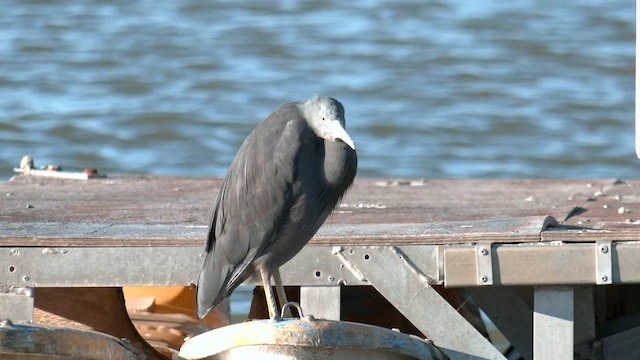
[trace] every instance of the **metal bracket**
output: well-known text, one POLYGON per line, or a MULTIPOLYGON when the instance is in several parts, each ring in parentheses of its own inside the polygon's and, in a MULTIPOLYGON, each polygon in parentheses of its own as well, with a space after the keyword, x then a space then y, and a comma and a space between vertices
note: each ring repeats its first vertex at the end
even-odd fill
POLYGON ((492 250, 491 243, 484 243, 480 244, 476 244, 476 263, 477 285, 493 285, 493 277, 492 254, 492 250))
POLYGON ((22 287, 2 286, 0 289, 0 319, 8 319, 14 322, 27 322, 29 323, 33 321, 34 305, 34 293, 33 288, 27 287, 22 287))
POLYGON ((612 241, 596 241, 595 245, 596 279, 596 284, 601 285, 612 284, 612 241))

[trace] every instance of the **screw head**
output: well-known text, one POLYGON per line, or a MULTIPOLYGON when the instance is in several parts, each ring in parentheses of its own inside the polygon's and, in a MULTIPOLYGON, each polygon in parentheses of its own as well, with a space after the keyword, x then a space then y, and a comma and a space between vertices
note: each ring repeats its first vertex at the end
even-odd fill
POLYGON ((607 282, 608 281, 608 277, 606 275, 602 275, 601 277, 601 281, 603 282, 607 282))
POLYGON ((485 283, 488 281, 488 277, 486 276, 482 276, 481 279, 482 282, 485 283))
POLYGON ((604 245, 603 244, 600 248, 601 253, 605 254, 608 253, 609 249, 608 250, 608 246, 604 245))
POLYGON ((486 256, 489 254, 488 250, 486 248, 482 248, 480 251, 481 255, 486 256))

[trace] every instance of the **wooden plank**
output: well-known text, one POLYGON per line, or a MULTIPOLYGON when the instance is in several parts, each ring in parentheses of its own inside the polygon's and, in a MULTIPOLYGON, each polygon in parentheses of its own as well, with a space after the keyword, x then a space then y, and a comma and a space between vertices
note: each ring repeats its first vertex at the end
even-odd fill
MULTIPOLYGON (((604 187, 607 181, 599 181, 587 188, 587 181, 578 180, 384 180, 358 178, 340 206, 329 219, 329 223, 429 223, 537 216, 551 216, 562 220, 574 207, 584 204, 584 198, 597 186, 604 187)), ((182 223, 204 225, 208 223, 217 191, 221 183, 221 178, 156 177, 146 176, 110 177, 85 181, 19 176, 0 184, 3 200, 0 204, 0 221, 13 222, 61 222, 65 221, 84 222, 141 223, 182 223)))
MULTIPOLYGON (((599 240, 640 241, 640 181, 587 180, 400 180, 358 179, 342 203, 327 221, 327 225, 337 224, 408 224, 401 228, 390 226, 371 235, 359 236, 368 227, 352 228, 326 228, 326 237, 319 236, 314 242, 322 245, 335 243, 336 238, 353 242, 368 241, 375 244, 385 241, 399 240, 405 243, 443 243, 489 241, 534 241, 538 234, 526 231, 518 233, 508 227, 489 231, 485 228, 474 234, 475 228, 455 229, 451 227, 471 222, 486 222, 494 227, 501 221, 553 217, 566 226, 545 230, 540 237, 541 241, 588 242, 599 240)), ((2 232, 11 227, 29 228, 32 224, 49 223, 49 232, 56 232, 53 225, 68 229, 70 223, 84 223, 116 230, 115 225, 124 224, 145 226, 176 225, 199 228, 207 226, 218 189, 223 179, 216 178, 159 177, 147 176, 109 176, 105 178, 79 180, 18 176, 0 184, 0 241, 10 242, 2 232)), ((165 237, 160 226, 148 230, 149 237, 157 240, 165 237)), ((80 239, 92 239, 93 233, 87 232, 80 239)), ((184 235, 179 231, 172 237, 181 239, 184 235)))
MULTIPOLYGON (((319 246, 346 245, 382 245, 392 243, 396 245, 431 244, 454 242, 480 242, 484 241, 517 242, 540 241, 540 231, 557 223, 551 217, 527 217, 525 218, 419 224, 328 224, 322 227, 310 244, 319 246)), ((207 229, 206 225, 162 224, 146 224, 88 223, 66 222, 61 223, 43 222, 26 223, 22 222, 0 223, 0 237, 3 246, 186 246, 204 245, 207 229)))

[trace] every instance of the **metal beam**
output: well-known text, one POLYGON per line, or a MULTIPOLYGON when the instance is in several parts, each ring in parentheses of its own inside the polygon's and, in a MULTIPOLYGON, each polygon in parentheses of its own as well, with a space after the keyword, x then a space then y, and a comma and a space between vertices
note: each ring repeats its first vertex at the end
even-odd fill
POLYGON ((89 287, 112 286, 166 286, 195 284, 203 260, 199 255, 202 251, 202 247, 142 247, 64 248, 35 248, 0 248, 0 266, 4 266, 4 271, 0 271, 0 284, 5 285, 37 287, 89 287))
MULTIPOLYGON (((188 286, 196 283, 202 264, 202 246, 180 247, 48 247, 0 248, 0 285, 7 286, 50 287, 155 286, 188 286)), ((332 248, 307 246, 293 259, 281 268, 284 285, 330 286, 345 285, 361 285, 365 284, 343 265, 332 253, 332 248)))
POLYGON ((534 360, 544 360, 548 359, 565 360, 573 360, 574 356, 574 290, 570 287, 549 287, 541 286, 534 289, 534 336, 533 355, 534 360))
POLYGON ((533 330, 533 311, 511 287, 473 287, 465 289, 472 297, 475 302, 490 319, 524 359, 529 360, 533 358, 533 348, 532 344, 533 330))
MULTIPOLYGON (((593 243, 548 243, 526 244, 493 244, 493 285, 517 286, 522 285, 551 285, 582 284, 587 285, 600 283, 605 284, 640 283, 640 246, 636 243, 610 243, 604 242, 598 246, 593 243)), ((479 272, 476 247, 468 245, 444 247, 444 279, 446 287, 467 287, 478 286, 478 279, 483 277, 479 272)))
POLYGON ((300 289, 300 295, 301 307, 305 316, 313 315, 316 318, 331 320, 340 320, 341 301, 340 300, 341 290, 340 286, 302 286, 300 289))
MULTIPOLYGON (((202 246, 147 246, 109 247, 0 247, 0 284, 15 286, 67 287, 78 286, 131 286, 146 285, 150 286, 189 285, 196 282, 202 262, 202 246)), ((491 254, 492 260, 493 285, 539 285, 596 284, 597 275, 596 248, 593 244, 573 244, 556 244, 516 245, 494 244, 491 254)), ((418 259, 414 265, 439 284, 443 281, 447 287, 471 287, 479 285, 478 252, 474 245, 455 246, 417 245, 396 247, 418 259), (438 249, 443 249, 443 260, 438 260, 438 249)), ((341 247, 315 246, 306 246, 299 254, 281 268, 281 274, 286 285, 328 286, 335 285, 363 285, 362 276, 355 274, 333 252, 341 247)), ((633 243, 613 243, 610 247, 612 267, 611 280, 613 284, 628 283, 640 283, 640 245, 633 243)))
POLYGON ((0 320, 9 319, 13 322, 29 323, 33 322, 34 310, 34 292, 32 288, 24 287, 3 287, 0 291, 0 320))
POLYGON ((413 254, 403 252, 394 247, 378 247, 374 248, 350 248, 343 251, 344 256, 357 268, 376 289, 451 359, 505 359, 503 355, 431 287, 433 277, 425 274, 416 267, 416 263, 425 264, 421 259, 417 259, 413 254))

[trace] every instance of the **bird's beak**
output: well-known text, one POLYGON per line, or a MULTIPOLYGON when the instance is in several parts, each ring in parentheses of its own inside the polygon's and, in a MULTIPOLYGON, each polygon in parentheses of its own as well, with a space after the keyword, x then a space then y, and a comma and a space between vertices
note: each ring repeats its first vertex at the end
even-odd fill
POLYGON ((328 127, 333 141, 340 140, 346 144, 354 150, 355 150, 355 146, 353 141, 342 126, 339 120, 333 120, 328 122, 328 127))

